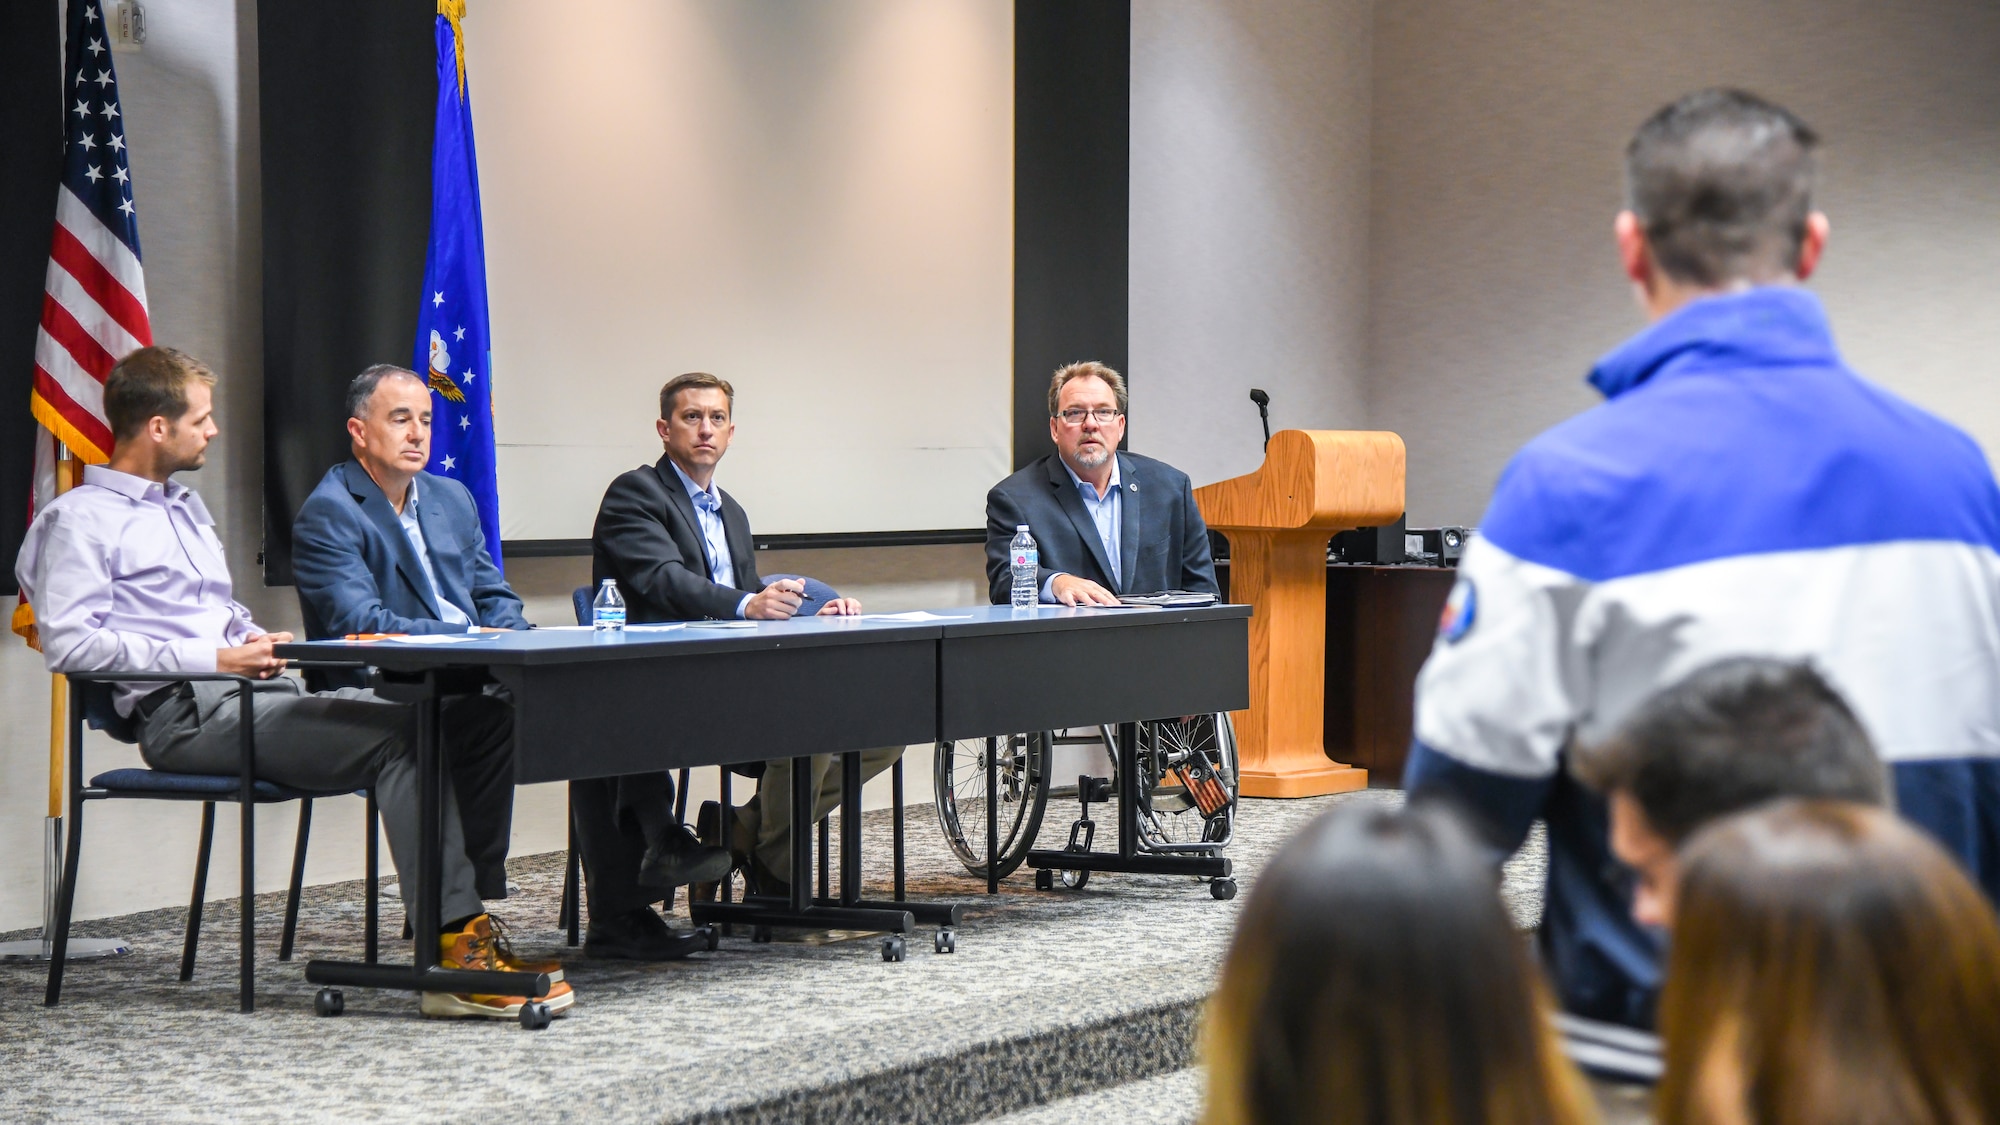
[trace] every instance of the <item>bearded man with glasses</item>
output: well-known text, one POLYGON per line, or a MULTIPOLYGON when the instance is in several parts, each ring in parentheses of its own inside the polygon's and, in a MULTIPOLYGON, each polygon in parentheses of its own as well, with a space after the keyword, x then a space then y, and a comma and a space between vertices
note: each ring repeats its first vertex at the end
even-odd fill
POLYGON ((1023 468, 994 487, 987 496, 987 569, 992 602, 999 605, 1010 600, 1012 579, 1009 545, 1019 526, 1027 525, 1038 544, 1040 602, 1069 605, 1116 604, 1120 594, 1145 594, 1175 590, 1219 594, 1206 526, 1195 503, 1188 475, 1160 461, 1121 450, 1128 399, 1125 382, 1118 372, 1096 361, 1071 364, 1054 373, 1049 392, 1050 432, 1057 451, 1023 468))

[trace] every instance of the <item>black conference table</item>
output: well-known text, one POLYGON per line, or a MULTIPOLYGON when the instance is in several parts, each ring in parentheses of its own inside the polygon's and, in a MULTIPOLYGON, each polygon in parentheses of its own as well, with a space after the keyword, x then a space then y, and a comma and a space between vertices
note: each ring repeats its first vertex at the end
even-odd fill
POLYGON ((957 905, 859 900, 859 750, 1238 709, 1248 703, 1247 605, 1196 608, 1122 609, 962 607, 915 615, 804 618, 778 622, 703 622, 599 632, 571 627, 479 634, 447 641, 297 642, 276 647, 276 655, 293 660, 367 660, 377 694, 418 706, 420 871, 409 877, 414 960, 410 965, 313 961, 305 969, 311 983, 426 991, 541 995, 549 982, 528 974, 441 969, 437 951, 442 782, 438 706, 444 697, 500 683, 513 697, 516 781, 532 783, 793 758, 791 899, 699 904, 695 920, 910 932, 917 920, 956 923, 957 905), (807 898, 812 845, 809 755, 843 753, 842 896, 832 904, 807 898))

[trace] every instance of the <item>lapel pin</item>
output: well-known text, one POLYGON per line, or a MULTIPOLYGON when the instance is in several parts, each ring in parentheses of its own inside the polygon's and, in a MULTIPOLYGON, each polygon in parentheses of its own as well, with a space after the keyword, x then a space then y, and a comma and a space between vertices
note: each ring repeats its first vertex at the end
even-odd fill
POLYGON ((1139 487, 1137 482, 1133 482, 1128 485, 1129 490, 1133 492, 1137 492, 1139 487))

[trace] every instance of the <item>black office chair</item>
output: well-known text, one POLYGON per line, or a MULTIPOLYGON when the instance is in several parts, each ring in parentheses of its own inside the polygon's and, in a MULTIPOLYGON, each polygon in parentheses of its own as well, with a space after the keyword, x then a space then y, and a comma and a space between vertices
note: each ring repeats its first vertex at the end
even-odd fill
MULTIPOLYGON (((254 806, 296 800, 301 804, 279 959, 291 959, 314 799, 347 795, 349 790, 303 790, 254 779, 254 693, 250 678, 223 673, 98 672, 70 674, 68 816, 62 874, 53 931, 45 1006, 59 1003, 80 855, 83 807, 87 801, 123 799, 202 801, 203 817, 179 979, 191 980, 197 948, 217 801, 241 805, 241 856, 240 1009, 254 1011, 254 806), (229 680, 240 684, 241 736, 239 772, 235 775, 187 774, 141 768, 112 769, 83 782, 82 744, 85 724, 125 743, 136 743, 138 732, 132 720, 115 712, 110 685, 121 682, 173 682, 229 680)), ((372 792, 361 790, 366 800, 366 960, 376 961, 378 945, 377 856, 377 809, 372 792)))

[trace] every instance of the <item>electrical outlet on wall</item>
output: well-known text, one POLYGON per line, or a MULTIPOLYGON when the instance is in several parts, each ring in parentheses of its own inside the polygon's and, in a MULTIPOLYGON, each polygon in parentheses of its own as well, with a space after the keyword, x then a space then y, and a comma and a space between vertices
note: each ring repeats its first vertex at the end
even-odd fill
POLYGON ((106 25, 109 30, 112 50, 120 52, 135 52, 141 49, 147 38, 145 9, 139 0, 116 0, 104 5, 107 14, 106 25))

